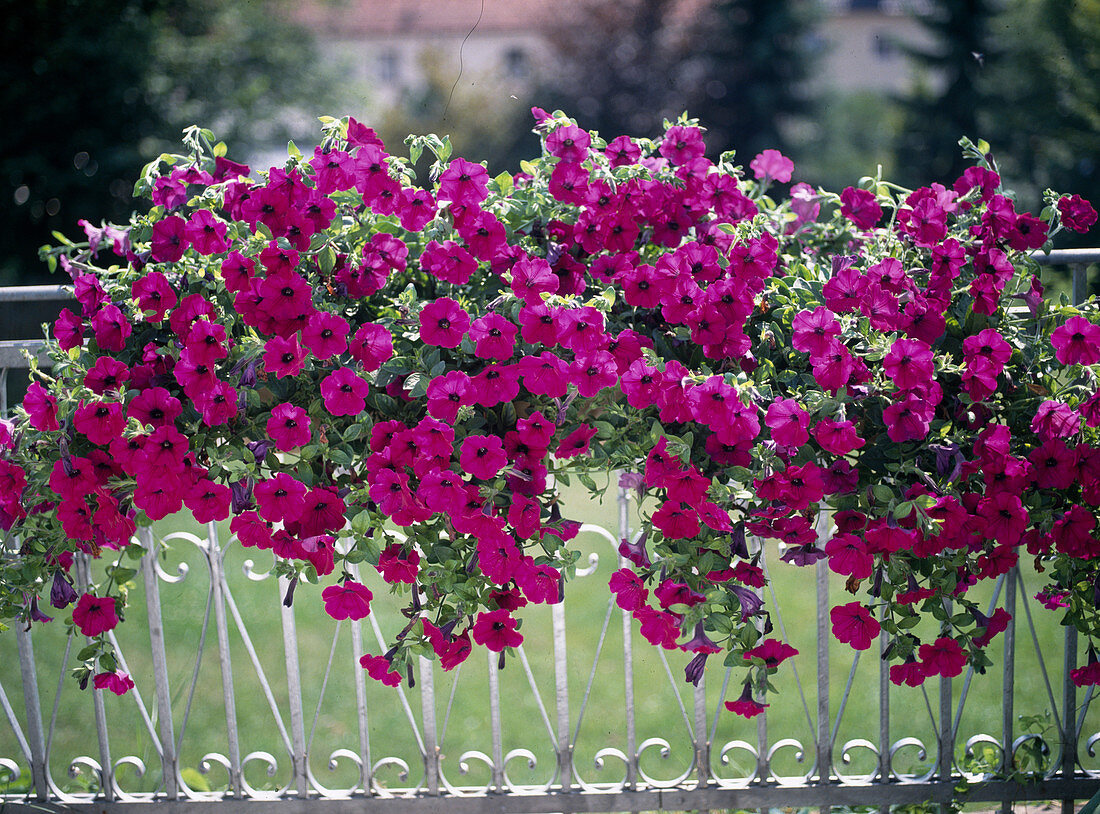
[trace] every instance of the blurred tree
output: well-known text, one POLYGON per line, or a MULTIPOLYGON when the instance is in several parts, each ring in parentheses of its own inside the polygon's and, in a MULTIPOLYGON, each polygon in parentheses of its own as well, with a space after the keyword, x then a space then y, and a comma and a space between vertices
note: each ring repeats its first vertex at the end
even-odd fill
POLYGON ((603 0, 575 0, 564 3, 557 25, 550 30, 550 42, 558 58, 557 70, 546 74, 542 85, 531 95, 536 104, 549 110, 561 109, 578 119, 583 128, 597 130, 609 140, 620 134, 656 134, 665 118, 675 118, 695 101, 697 94, 688 81, 696 66, 692 59, 689 5, 699 5, 678 0, 625 0, 616 3, 603 0))
POLYGON ((698 44, 696 96, 691 109, 711 131, 708 140, 713 151, 735 148, 745 162, 763 149, 776 148, 789 153, 793 147, 792 129, 799 119, 808 120, 817 112, 804 87, 814 66, 809 37, 819 16, 818 4, 804 0, 716 0, 700 13, 693 38, 698 44))
POLYGON ((922 83, 913 94, 903 100, 906 116, 898 146, 900 181, 912 186, 933 182, 952 183, 966 167, 958 143, 960 136, 989 137, 982 114, 989 110, 991 98, 982 79, 983 72, 992 69, 1003 57, 990 35, 995 10, 990 0, 935 0, 927 12, 917 16, 929 34, 930 47, 920 48, 899 44, 918 70, 922 83))
POLYGON ((808 0, 629 0, 613 3, 596 0, 581 0, 564 6, 560 26, 552 38, 561 58, 561 72, 534 97, 541 106, 562 108, 579 118, 583 125, 611 138, 624 132, 656 134, 663 119, 674 118, 686 110, 708 128, 709 149, 715 154, 733 147, 750 156, 767 147, 786 149, 789 145, 787 126, 793 118, 811 114, 802 87, 811 67, 807 38, 816 6, 808 0))
POLYGON ((143 163, 178 144, 182 128, 195 122, 210 127, 237 153, 295 134, 315 131, 315 122, 297 111, 323 105, 327 78, 317 70, 311 40, 277 14, 280 0, 240 3, 229 0, 28 0, 7 5, 0 26, 4 81, 0 82, 0 109, 5 110, 10 125, 0 131, 0 232, 9 238, 0 262, 0 283, 44 281, 47 275, 37 259, 37 246, 52 241, 50 231, 75 232, 77 218, 125 220, 132 209, 131 187, 143 163))
POLYGON ((904 115, 899 104, 879 91, 833 92, 824 93, 817 101, 818 114, 805 132, 799 134, 798 145, 791 155, 795 162, 797 179, 835 191, 856 183, 860 177, 874 174, 877 167, 882 167, 882 178, 893 179, 898 176, 897 158, 895 150, 904 115))
MULTIPOLYGON (((421 81, 414 87, 402 92, 397 100, 371 116, 370 122, 393 154, 403 154, 402 141, 410 134, 433 133, 450 136, 454 155, 475 161, 486 161, 493 175, 503 170, 518 171, 519 161, 539 151, 539 141, 532 131, 534 123, 527 106, 507 90, 499 78, 491 74, 465 77, 467 81, 456 83, 457 68, 438 52, 427 50, 419 55, 421 81)), ((427 169, 435 158, 425 153, 418 165, 417 170, 427 169)))
POLYGON ((144 155, 142 142, 165 128, 163 117, 145 91, 143 79, 152 60, 153 29, 151 15, 154 3, 147 0, 33 0, 9 5, 0 22, 0 50, 3 54, 5 79, 0 84, 0 109, 7 111, 9 124, 0 129, 0 232, 8 237, 0 263, 0 283, 27 282, 46 273, 37 259, 37 246, 50 240, 50 229, 74 230, 78 216, 122 218, 128 216, 130 191, 144 155))
MULTIPOLYGON (((997 21, 997 44, 1004 54, 984 78, 990 99, 986 110, 987 128, 978 134, 990 141, 1003 173, 1031 209, 1039 206, 1044 188, 1083 195, 1100 206, 1100 5, 1100 0, 1012 0, 997 21)), ((1083 244, 1096 245, 1097 235, 1080 237, 1083 244)))

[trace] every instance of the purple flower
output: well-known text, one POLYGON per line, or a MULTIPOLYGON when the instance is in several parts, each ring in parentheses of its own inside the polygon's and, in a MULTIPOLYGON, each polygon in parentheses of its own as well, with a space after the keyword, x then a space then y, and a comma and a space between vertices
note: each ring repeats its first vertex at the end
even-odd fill
POLYGON ((705 652, 700 652, 688 662, 685 668, 685 680, 695 686, 697 686, 704 673, 706 659, 709 654, 705 652))
POLYGON ((64 575, 62 571, 55 571, 50 597, 50 602, 52 606, 58 609, 62 609, 78 599, 77 595, 71 583, 64 575))
POLYGON ((731 556, 736 556, 748 560, 749 554, 746 540, 745 527, 743 523, 739 523, 734 529, 730 536, 730 547, 729 552, 731 556))
POLYGON ((32 622, 42 622, 44 623, 52 621, 52 617, 47 616, 41 612, 38 606, 38 598, 36 596, 31 599, 29 621, 32 622))
POLYGON ((750 589, 734 585, 730 585, 728 589, 735 594, 740 604, 742 616, 741 621, 753 616, 759 612, 763 604, 763 599, 750 589))
POLYGON ((620 555, 638 567, 647 568, 651 567, 651 563, 646 549, 647 533, 642 533, 633 543, 624 538, 619 544, 618 551, 620 555))
POLYGON ((253 507, 252 492, 252 480, 247 478, 230 484, 231 496, 231 507, 234 514, 238 514, 253 507))
POLYGON ((259 440, 247 443, 247 448, 253 453, 256 463, 263 463, 267 453, 274 443, 269 440, 259 440))
POLYGON ((807 545, 790 547, 780 558, 785 562, 798 566, 805 566, 813 564, 826 557, 826 553, 812 544, 807 545))
POLYGON ((954 480, 959 477, 964 459, 958 444, 952 442, 943 445, 929 444, 929 448, 935 452, 937 473, 942 476, 950 473, 948 480, 954 480))

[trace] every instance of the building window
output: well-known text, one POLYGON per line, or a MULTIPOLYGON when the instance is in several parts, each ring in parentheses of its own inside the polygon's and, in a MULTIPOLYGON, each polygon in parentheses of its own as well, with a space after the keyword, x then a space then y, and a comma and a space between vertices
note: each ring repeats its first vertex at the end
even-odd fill
POLYGON ((378 58, 378 77, 381 82, 395 82, 399 79, 400 69, 398 55, 390 50, 381 54, 378 58))
POLYGON ((514 79, 523 79, 528 77, 530 72, 530 68, 527 55, 522 49, 516 48, 511 48, 505 54, 505 69, 508 77, 514 79))
POLYGON ((881 61, 888 61, 894 59, 897 54, 897 47, 891 34, 883 31, 873 33, 872 49, 876 58, 881 61))

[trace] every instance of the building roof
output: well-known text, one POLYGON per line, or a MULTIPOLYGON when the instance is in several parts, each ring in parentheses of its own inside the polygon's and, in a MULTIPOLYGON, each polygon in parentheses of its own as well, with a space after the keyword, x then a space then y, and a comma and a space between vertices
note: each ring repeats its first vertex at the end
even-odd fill
POLYGON ((356 38, 418 35, 425 36, 440 36, 506 32, 512 33, 525 30, 539 31, 550 21, 559 17, 563 2, 550 0, 314 0, 293 4, 290 13, 292 19, 315 32, 356 38))

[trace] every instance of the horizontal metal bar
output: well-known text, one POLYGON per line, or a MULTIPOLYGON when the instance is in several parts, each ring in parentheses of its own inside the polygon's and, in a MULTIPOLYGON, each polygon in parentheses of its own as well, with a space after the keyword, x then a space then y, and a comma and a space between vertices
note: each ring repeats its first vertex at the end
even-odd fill
POLYGON ((1100 263, 1100 248, 1087 248, 1083 249, 1055 249, 1046 254, 1039 250, 1031 253, 1031 258, 1041 265, 1062 265, 1100 263))
POLYGON ((73 299, 74 295, 72 287, 68 285, 29 285, 25 286, 6 286, 0 287, 0 302, 56 301, 64 301, 73 299))
MULTIPOLYGON (((154 814, 231 814, 238 811, 254 811, 259 807, 275 814, 359 814, 366 809, 394 814, 423 814, 426 810, 443 814, 530 814, 556 812, 593 812, 823 806, 858 806, 950 801, 956 793, 953 782, 848 785, 818 784, 790 787, 759 783, 742 788, 705 788, 610 792, 547 792, 535 794, 481 794, 459 797, 441 797, 424 794, 393 798, 357 796, 337 799, 286 799, 244 800, 227 796, 200 800, 167 800, 162 797, 144 802, 107 802, 102 800, 60 804, 22 803, 9 798, 5 811, 49 811, 154 814)), ((1086 799, 1100 790, 1100 778, 1067 779, 1053 779, 1028 783, 1000 781, 972 785, 965 796, 967 803, 1004 800, 1032 801, 1068 798, 1086 799)))
POLYGON ((43 340, 20 339, 22 340, 0 340, 0 368, 26 369, 29 365, 23 354, 24 350, 36 356, 41 367, 48 367, 52 365, 52 361, 45 353, 43 340))

